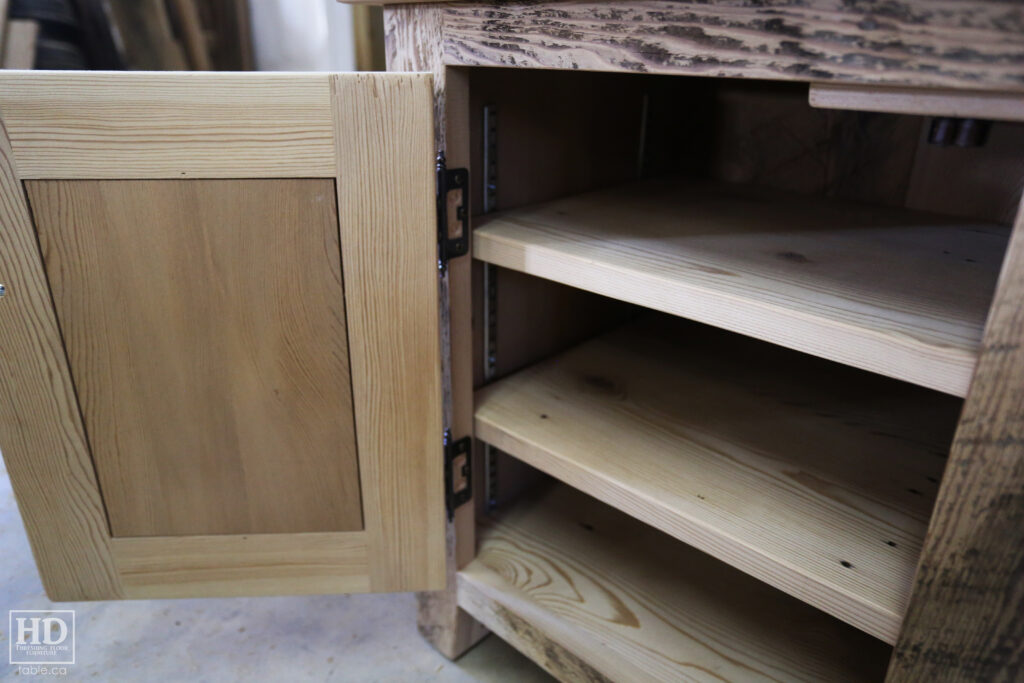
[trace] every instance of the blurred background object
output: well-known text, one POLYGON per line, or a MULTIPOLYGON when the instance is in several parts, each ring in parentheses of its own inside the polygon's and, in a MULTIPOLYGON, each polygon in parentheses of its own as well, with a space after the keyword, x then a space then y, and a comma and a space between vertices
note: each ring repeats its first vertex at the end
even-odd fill
POLYGON ((343 5, 334 0, 0 0, 0 52, 3 68, 130 70, 313 71, 384 70, 382 13, 379 7, 343 5))
POLYGON ((365 6, 355 7, 332 0, 250 0, 250 7, 256 68, 265 71, 321 71, 384 70, 383 24, 381 8, 365 6))

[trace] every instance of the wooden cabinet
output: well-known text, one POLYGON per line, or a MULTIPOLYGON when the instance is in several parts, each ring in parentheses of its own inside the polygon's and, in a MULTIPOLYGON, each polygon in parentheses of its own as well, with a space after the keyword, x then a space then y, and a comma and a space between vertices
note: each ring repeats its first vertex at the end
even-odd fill
POLYGON ((438 589, 445 585, 442 418, 431 77, 427 75, 109 74, 0 73, 0 109, 3 121, 2 354, 2 449, 46 589, 55 600, 438 589))
POLYGON ((935 12, 918 3, 683 3, 637 0, 622 3, 410 4, 386 9, 390 71, 387 75, 1 73, 3 232, 0 236, 0 442, 46 587, 54 599, 421 590, 420 632, 452 658, 493 630, 562 680, 1012 680, 1020 655, 1019 588, 1021 449, 1021 188, 1024 184, 1024 15, 991 2, 956 0, 935 12), (435 153, 470 176, 441 192, 435 153), (462 237, 470 254, 439 262, 439 242, 462 237), (943 145, 940 123, 962 137, 943 145))

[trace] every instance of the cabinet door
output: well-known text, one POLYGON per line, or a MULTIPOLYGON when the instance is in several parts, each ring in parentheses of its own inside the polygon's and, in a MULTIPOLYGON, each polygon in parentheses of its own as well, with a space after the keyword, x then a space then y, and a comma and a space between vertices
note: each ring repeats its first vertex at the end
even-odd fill
POLYGON ((0 72, 0 284, 0 445, 44 584, 54 600, 425 590, 443 588, 445 580, 443 462, 431 77, 417 74, 288 74, 0 72))

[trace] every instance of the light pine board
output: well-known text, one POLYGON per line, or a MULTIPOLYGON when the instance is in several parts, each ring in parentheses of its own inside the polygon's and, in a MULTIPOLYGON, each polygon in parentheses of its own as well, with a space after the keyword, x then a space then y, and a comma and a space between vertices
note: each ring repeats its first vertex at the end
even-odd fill
POLYGON ((525 499, 482 528, 478 558, 459 574, 459 605, 558 677, 568 680, 660 681, 699 680, 760 681, 879 681, 891 648, 643 524, 566 487, 558 487, 535 499, 525 499), (571 654, 568 666, 550 657, 564 652, 571 654))
POLYGON ((336 177, 330 74, 293 74, 189 72, 14 72, 0 72, 0 104, 22 178, 76 179, 173 178, 336 177))
POLYGON ((1024 93, 998 93, 933 89, 880 87, 812 83, 809 87, 809 104, 813 107, 846 110, 966 118, 977 118, 1008 121, 1024 121, 1024 93))
POLYGON ((1024 659, 1024 575, 1024 389, 1024 206, 1022 202, 986 331, 978 369, 959 424, 922 553, 906 621, 890 665, 888 681, 895 683, 927 680, 942 681, 1020 681, 1024 659))
POLYGON ((106 517, 73 384, 28 205, 20 183, 6 131, 0 121, 0 241, 0 281, 7 289, 0 306, 0 447, 46 592, 54 600, 95 599, 121 597, 120 583, 112 557, 106 517))
POLYGON ((112 542, 113 553, 126 598, 185 598, 200 595, 238 596, 286 594, 322 594, 369 591, 367 537, 364 532, 330 532, 324 533, 229 535, 174 537, 115 538, 112 542))
POLYGON ((909 596, 917 559, 959 408, 958 400, 713 330, 655 318, 618 330, 478 391, 475 434, 486 442, 612 505, 890 643, 895 641, 909 596))
POLYGON ((359 460, 366 524, 370 542, 369 569, 372 590, 439 589, 445 585, 446 568, 440 321, 436 252, 435 175, 423 171, 434 168, 433 81, 429 74, 364 74, 331 76, 339 175, 337 183, 342 253, 359 460))
POLYGON ((713 325, 871 371, 963 397, 967 391, 1008 234, 1006 227, 934 215, 721 184, 691 184, 678 180, 657 180, 581 195, 502 213, 482 221, 474 234, 474 257, 491 263, 713 325))
POLYGON ((30 181, 26 184, 112 530, 114 536, 166 536, 359 530, 362 522, 334 184, 330 179, 246 180, 30 181))

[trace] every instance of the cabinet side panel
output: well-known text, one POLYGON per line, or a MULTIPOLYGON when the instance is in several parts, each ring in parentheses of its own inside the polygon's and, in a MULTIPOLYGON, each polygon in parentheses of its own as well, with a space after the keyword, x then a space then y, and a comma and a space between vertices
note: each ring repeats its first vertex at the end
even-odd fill
POLYGON ((964 406, 921 555, 909 606, 890 666, 888 681, 1020 681, 1024 673, 1024 531, 1024 306, 1024 206, 1022 202, 989 316, 975 373, 964 406))
POLYGON ((0 304, 0 446, 47 594, 55 600, 113 599, 121 596, 121 588, 111 555, 108 528, 74 390, 33 227, 5 129, 0 124, 0 281, 7 291, 0 304))
POLYGON ((199 534, 252 534, 359 530, 362 525, 333 180, 327 179, 208 179, 200 180, 50 180, 26 182, 47 271, 114 536, 181 536, 199 534))
POLYGON ((339 175, 337 186, 356 425, 369 552, 370 588, 375 591, 439 589, 445 584, 445 521, 443 483, 441 358, 436 254, 436 221, 433 158, 432 78, 425 74, 372 74, 332 75, 339 175))

